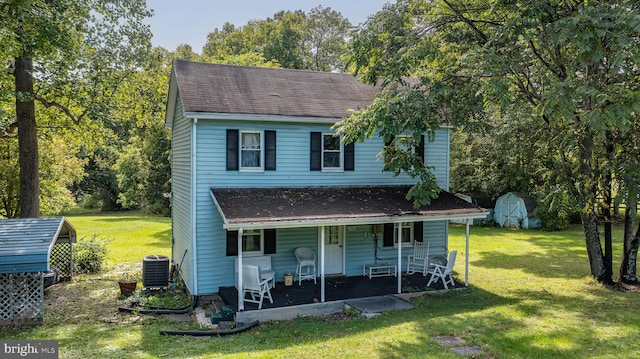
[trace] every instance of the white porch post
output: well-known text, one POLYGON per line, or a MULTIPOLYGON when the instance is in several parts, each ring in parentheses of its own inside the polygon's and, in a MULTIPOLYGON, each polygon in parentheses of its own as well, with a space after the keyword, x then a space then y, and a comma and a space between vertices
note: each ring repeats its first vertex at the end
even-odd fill
POLYGON ((397 229, 398 252, 397 265, 396 276, 397 274, 397 294, 401 294, 401 284, 402 262, 401 258, 402 254, 402 225, 399 225, 397 229))
POLYGON ((325 302, 325 227, 321 225, 320 230, 320 262, 321 288, 321 302, 325 302))
POLYGON ((238 286, 237 290, 238 292, 238 311, 244 311, 244 307, 243 276, 243 263, 242 246, 243 228, 239 228, 238 233, 238 282, 237 280, 238 286))
POLYGON ((469 247, 470 227, 470 223, 471 219, 467 218, 466 221, 466 239, 465 260, 465 286, 467 286, 468 288, 469 282, 468 278, 469 274, 469 247))

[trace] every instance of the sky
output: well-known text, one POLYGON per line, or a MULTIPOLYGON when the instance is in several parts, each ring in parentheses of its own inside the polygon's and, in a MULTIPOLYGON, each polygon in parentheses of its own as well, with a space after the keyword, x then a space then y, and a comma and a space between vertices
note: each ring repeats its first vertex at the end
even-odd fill
POLYGON ((384 4, 393 0, 179 0, 147 0, 147 8, 154 10, 154 16, 146 22, 151 26, 153 37, 152 42, 154 46, 160 46, 172 52, 179 44, 189 44, 196 53, 200 53, 207 39, 207 35, 216 28, 221 29, 226 21, 238 27, 245 25, 249 20, 258 19, 265 19, 282 10, 303 10, 306 14, 311 9, 320 5, 324 8, 328 7, 339 12, 354 25, 362 23, 370 16, 382 9, 384 4))

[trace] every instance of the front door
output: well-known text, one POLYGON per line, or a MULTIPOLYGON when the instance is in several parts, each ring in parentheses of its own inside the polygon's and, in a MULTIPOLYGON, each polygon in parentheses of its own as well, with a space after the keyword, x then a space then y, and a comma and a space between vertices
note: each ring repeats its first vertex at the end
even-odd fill
POLYGON ((329 275, 334 274, 343 274, 343 266, 344 230, 344 226, 327 226, 323 228, 325 232, 324 238, 325 242, 325 274, 329 275))

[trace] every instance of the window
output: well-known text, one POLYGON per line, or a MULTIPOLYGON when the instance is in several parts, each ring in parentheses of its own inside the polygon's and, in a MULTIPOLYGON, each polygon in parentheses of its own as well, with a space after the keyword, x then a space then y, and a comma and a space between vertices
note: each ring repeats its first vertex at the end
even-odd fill
POLYGON ((247 256, 256 255, 262 255, 263 251, 263 234, 261 230, 247 230, 243 232, 242 245, 243 255, 247 256))
POLYGON ((335 172, 346 171, 355 171, 355 144, 351 143, 345 145, 341 144, 339 137, 332 133, 310 132, 310 171, 317 171, 335 172))
POLYGON ((263 141, 263 136, 261 131, 240 131, 240 170, 252 170, 263 171, 263 149, 262 145, 263 141))
MULTIPOLYGON (((243 256, 257 256, 265 254, 272 254, 276 253, 276 229, 248 229, 243 231, 242 244, 242 248, 243 256)), ((238 231, 227 231, 226 240, 226 256, 237 256, 239 252, 238 249, 238 231)))
POLYGON ((420 136, 420 142, 415 145, 411 147, 412 139, 411 135, 401 134, 403 135, 392 136, 391 141, 386 143, 387 146, 393 143, 395 147, 399 150, 409 151, 410 153, 418 155, 424 162, 425 154, 425 136, 423 135, 420 136))
POLYGON ((242 131, 235 129, 227 129, 226 133, 227 137, 226 152, 226 169, 229 171, 251 171, 256 172, 276 170, 276 131, 271 130, 259 131, 242 131))
POLYGON ((383 224, 383 247, 397 247, 398 243, 397 237, 398 229, 400 229, 402 233, 402 243, 403 247, 408 246, 406 247, 412 246, 414 242, 423 242, 424 238, 423 229, 424 231, 424 224, 421 220, 417 222, 387 223, 383 224))
POLYGON ((413 222, 403 222, 401 223, 395 223, 394 234, 394 247, 397 247, 398 243, 398 228, 401 232, 402 242, 403 247, 406 246, 412 246, 414 238, 414 229, 413 222))
POLYGON ((328 226, 324 228, 325 234, 325 245, 331 245, 333 244, 338 245, 342 245, 342 235, 343 231, 341 226, 328 226))
POLYGON ((340 141, 340 137, 334 134, 330 133, 328 134, 322 134, 322 170, 325 171, 338 170, 342 170, 342 145, 340 141))

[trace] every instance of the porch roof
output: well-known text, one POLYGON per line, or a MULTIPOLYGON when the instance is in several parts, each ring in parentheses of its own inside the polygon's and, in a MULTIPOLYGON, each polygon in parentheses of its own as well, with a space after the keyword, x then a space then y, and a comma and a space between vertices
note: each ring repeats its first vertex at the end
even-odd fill
POLYGON ((316 187, 286 188, 211 188, 211 195, 224 221, 223 227, 228 230, 237 230, 241 228, 280 228, 303 227, 340 224, 345 225, 372 224, 402 222, 429 221, 452 219, 483 218, 488 214, 487 210, 466 202, 446 191, 441 191, 438 198, 432 200, 430 205, 414 209, 412 201, 405 199, 411 185, 399 186, 316 187))

